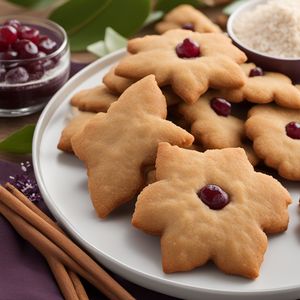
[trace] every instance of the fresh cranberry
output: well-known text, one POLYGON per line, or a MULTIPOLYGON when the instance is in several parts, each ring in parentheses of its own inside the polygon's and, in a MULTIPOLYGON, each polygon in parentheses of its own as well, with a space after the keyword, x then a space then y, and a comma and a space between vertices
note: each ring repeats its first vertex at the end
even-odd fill
POLYGON ((249 73, 249 77, 263 76, 264 74, 264 70, 263 72, 262 68, 258 67, 254 67, 256 68, 251 69, 249 73))
POLYGON ((45 71, 47 71, 54 68, 56 66, 56 62, 54 60, 50 59, 47 60, 43 62, 43 67, 45 71))
POLYGON ((223 208, 230 202, 228 194, 224 191, 218 186, 216 185, 210 184, 205 186, 197 193, 197 194, 200 199, 210 208, 214 210, 219 210, 223 208))
POLYGON ((17 30, 13 27, 9 25, 5 25, 0 27, 0 41, 1 41, 7 45, 9 45, 15 42, 17 38, 17 30))
POLYGON ((49 54, 53 52, 57 49, 57 43, 51 39, 49 38, 45 38, 47 39, 42 39, 38 44, 38 46, 39 50, 47 54, 49 54))
POLYGON ((19 21, 15 19, 10 19, 12 20, 8 20, 3 24, 5 25, 9 25, 15 28, 16 29, 18 29, 21 25, 20 21, 19 21))
POLYGON ((7 72, 5 78, 6 82, 10 83, 11 84, 24 83, 28 81, 29 79, 29 75, 25 68, 21 67, 17 67, 17 68, 12 69, 7 72))
POLYGON ((0 65, 0 82, 3 82, 5 79, 6 70, 4 66, 5 65, 0 65))
POLYGON ((40 58, 44 58, 46 55, 44 52, 40 51, 39 50, 37 57, 40 58))
POLYGON ((189 38, 185 38, 183 42, 178 44, 176 47, 176 52, 178 57, 183 58, 192 58, 199 57, 201 53, 200 54, 200 49, 199 45, 190 39, 189 38))
POLYGON ((30 78, 30 80, 37 80, 43 77, 44 73, 44 67, 42 62, 40 61, 36 61, 38 62, 33 62, 27 65, 26 64, 26 68, 29 74, 30 78))
POLYGON ((34 58, 38 57, 38 47, 32 42, 28 40, 22 40, 18 43, 17 48, 17 50, 19 54, 19 57, 25 59, 34 58))
POLYGON ((0 52, 2 52, 8 50, 9 46, 10 45, 8 45, 4 42, 0 40, 0 52))
POLYGON ((5 60, 12 60, 17 59, 18 55, 18 53, 16 51, 11 50, 1 53, 0 54, 0 59, 5 60))
POLYGON ((286 125, 286 134, 291 138, 296 139, 300 139, 300 123, 298 122, 291 122, 286 125))
POLYGON ((214 97, 216 98, 211 99, 210 104, 211 108, 215 111, 215 113, 221 116, 227 117, 231 112, 231 103, 226 100, 222 98, 214 97))
POLYGON ((195 31, 194 25, 191 23, 186 23, 182 25, 182 29, 193 31, 195 31))
POLYGON ((39 30, 36 29, 28 26, 21 26, 18 30, 18 38, 20 39, 24 39, 29 40, 34 43, 37 44, 39 41, 39 30))

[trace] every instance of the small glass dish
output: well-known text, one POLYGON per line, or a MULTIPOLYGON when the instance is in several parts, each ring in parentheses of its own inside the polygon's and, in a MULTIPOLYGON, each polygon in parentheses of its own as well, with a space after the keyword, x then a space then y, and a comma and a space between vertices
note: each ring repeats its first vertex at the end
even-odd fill
POLYGON ((0 27, 8 20, 18 20, 25 26, 29 26, 39 31, 40 36, 46 36, 56 43, 55 51, 48 54, 42 52, 43 56, 32 58, 3 59, 0 54, 0 117, 14 117, 28 115, 41 110, 47 103, 56 91, 60 89, 68 79, 70 70, 70 51, 66 32, 62 27, 55 23, 46 19, 41 19, 34 17, 17 16, 6 16, 0 17, 0 27), (28 74, 28 79, 24 82, 18 83, 10 82, 7 78, 7 73, 11 70, 16 68, 28 74))
POLYGON ((292 80, 294 84, 300 83, 300 58, 288 58, 278 57, 263 53, 249 47, 241 42, 234 32, 234 25, 236 20, 240 18, 242 13, 249 11, 253 11, 257 5, 265 4, 267 1, 265 0, 251 0, 240 6, 230 17, 227 24, 227 32, 229 36, 232 40, 234 44, 244 52, 247 56, 249 62, 252 62, 266 71, 280 72, 288 76, 292 80))

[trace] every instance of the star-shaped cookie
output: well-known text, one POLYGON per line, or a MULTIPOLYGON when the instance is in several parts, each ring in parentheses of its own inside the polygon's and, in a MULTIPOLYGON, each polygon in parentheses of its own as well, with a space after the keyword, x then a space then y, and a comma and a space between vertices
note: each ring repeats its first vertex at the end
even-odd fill
POLYGON ((285 107, 299 109, 300 107, 300 91, 297 87, 293 85, 291 80, 286 76, 280 73, 270 72, 265 72, 252 63, 242 64, 241 67, 247 79, 245 85, 236 89, 224 89, 219 92, 220 96, 230 100, 232 102, 240 102, 246 100, 253 103, 264 104, 275 101, 278 105, 285 107), (251 70, 254 76, 251 76, 251 70))
POLYGON ((208 150, 203 153, 184 149, 164 143, 160 143, 156 161, 156 182, 147 186, 139 195, 132 220, 134 226, 148 233, 161 236, 162 268, 167 273, 182 271, 188 271, 205 264, 211 259, 223 272, 253 278, 257 277, 267 246, 267 238, 266 233, 278 233, 286 230, 288 225, 288 214, 287 207, 291 200, 289 193, 279 182, 272 177, 255 171, 241 148, 230 148, 219 150, 208 150))
POLYGON ((106 113, 99 113, 84 126, 83 130, 72 137, 71 141, 74 152, 87 166, 89 192, 95 208, 100 217, 105 217, 117 207, 133 198, 140 190, 144 183, 142 168, 154 165, 158 143, 164 141, 181 146, 190 146, 193 142, 193 136, 181 128, 166 120, 166 101, 157 85, 154 75, 150 75, 134 84, 126 90, 116 102, 112 104, 106 113))
POLYGON ((98 113, 99 112, 106 112, 111 104, 117 100, 118 96, 111 92, 108 88, 103 85, 101 85, 88 89, 83 90, 77 93, 72 97, 71 101, 71 105, 76 107, 80 110, 98 113))
POLYGON ((117 66, 115 70, 116 74, 127 78, 136 79, 142 78, 150 74, 154 74, 159 86, 171 85, 174 92, 184 100, 189 103, 194 103, 203 94, 207 91, 208 87, 217 88, 237 88, 242 86, 246 80, 245 75, 239 65, 246 61, 246 55, 232 44, 231 40, 223 34, 219 33, 199 33, 186 30, 177 29, 168 31, 162 35, 151 35, 140 38, 133 39, 128 42, 128 52, 132 54, 123 58, 117 66))
POLYGON ((300 110, 294 110, 270 104, 254 106, 248 113, 248 119, 245 125, 247 135, 253 142, 254 150, 258 156, 264 160, 265 164, 277 170, 280 175, 285 178, 291 180, 300 180, 300 110))
POLYGON ((71 142, 71 138, 78 132, 82 130, 82 129, 85 125, 91 118, 95 116, 95 113, 87 112, 80 112, 71 119, 63 130, 61 134, 61 135, 57 148, 65 152, 70 152, 72 154, 73 150, 71 142))
POLYGON ((226 116, 218 114, 221 113, 213 109, 212 105, 213 101, 225 101, 225 103, 231 107, 230 103, 224 99, 217 97, 218 93, 207 92, 206 94, 202 95, 196 103, 190 104, 183 103, 179 105, 178 109, 188 123, 191 124, 191 133, 199 143, 203 145, 205 149, 219 149, 235 147, 241 147, 245 150, 249 160, 255 166, 259 161, 259 159, 253 150, 250 144, 246 140, 246 134, 243 120, 235 116, 230 113, 226 116))
POLYGON ((174 29, 181 29, 179 28, 195 31, 201 33, 210 33, 215 32, 219 33, 222 32, 220 28, 201 12, 190 5, 183 4, 176 7, 167 14, 162 21, 156 24, 155 29, 157 32, 161 34, 169 30, 174 29))

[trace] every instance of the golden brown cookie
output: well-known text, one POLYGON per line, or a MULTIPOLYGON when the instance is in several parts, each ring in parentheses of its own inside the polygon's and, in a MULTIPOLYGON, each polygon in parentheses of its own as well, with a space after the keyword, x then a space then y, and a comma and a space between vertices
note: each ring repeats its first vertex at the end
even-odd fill
POLYGON ((246 100, 253 103, 264 104, 274 101, 280 106, 300 109, 300 90, 292 84, 291 80, 286 76, 282 74, 273 72, 265 72, 261 69, 257 67, 252 63, 242 64, 241 66, 247 78, 245 86, 235 89, 225 89, 220 91, 220 96, 230 100, 232 102, 239 102, 246 100))
POLYGON ((245 122, 241 119, 232 115, 231 112, 231 103, 222 98, 218 98, 216 93, 209 92, 200 97, 198 101, 192 105, 184 103, 180 104, 178 109, 188 123, 191 124, 191 132, 197 141, 203 145, 205 149, 219 149, 235 147, 243 147, 251 164, 255 165, 259 162, 259 158, 255 154, 251 146, 246 140, 246 135, 244 125, 245 122))
POLYGON ((115 67, 114 67, 110 69, 110 70, 103 78, 103 82, 108 88, 110 90, 115 93, 120 94, 121 94, 130 86, 134 83, 136 82, 136 80, 130 79, 124 77, 118 76, 115 73, 115 67))
POLYGON ((91 118, 95 116, 95 113, 85 112, 81 112, 74 117, 73 117, 63 130, 61 134, 61 135, 57 148, 63 151, 72 153, 73 151, 71 143, 71 139, 73 135, 80 131, 91 118))
POLYGON ((300 180, 300 110, 294 110, 269 104, 270 105, 258 105, 252 108, 249 112, 249 118, 245 124, 248 137, 253 141, 254 150, 258 156, 264 160, 265 164, 273 168, 277 169, 279 174, 283 177, 290 180, 300 180))
POLYGON ((199 10, 190 5, 183 4, 176 7, 168 13, 167 13, 162 21, 156 24, 155 29, 157 32, 161 34, 171 29, 181 29, 179 28, 195 31, 201 33, 211 33, 215 32, 219 33, 223 31, 199 10))
MULTIPOLYGON (((119 76, 114 73, 115 68, 113 68, 104 76, 103 81, 103 82, 108 88, 108 89, 115 93, 120 94, 121 94, 130 86, 137 81, 129 79, 119 76)), ((167 86, 162 88, 161 89, 163 93, 166 98, 167 104, 167 106, 171 106, 176 104, 182 101, 180 97, 179 97, 173 92, 171 86, 167 86)))
POLYGON ((291 200, 289 193, 279 182, 272 177, 255 171, 241 148, 230 148, 219 150, 208 150, 203 153, 184 149, 160 142, 156 162, 156 182, 146 187, 139 195, 132 220, 133 225, 147 233, 161 236, 162 265, 164 272, 169 273, 183 271, 188 271, 205 264, 211 260, 225 273, 244 276, 252 279, 259 275, 259 271, 267 245, 267 237, 265 233, 278 233, 286 230, 288 225, 288 214, 287 207, 291 200))
POLYGON ((188 132, 165 120, 167 112, 165 99, 157 85, 154 75, 150 75, 129 87, 116 102, 112 104, 106 113, 99 113, 89 122, 84 126, 83 130, 72 137, 71 141, 74 152, 87 166, 89 192, 95 208, 99 216, 103 218, 120 205, 131 200, 144 184, 144 179, 142 170, 144 166, 154 165, 158 143, 164 141, 181 146, 188 146, 192 144, 194 139, 188 132))
POLYGON ((71 104, 79 109, 79 110, 83 111, 96 112, 94 113, 101 112, 106 112, 110 105, 118 99, 118 96, 112 93, 108 88, 103 85, 101 85, 88 89, 83 90, 77 93, 73 96, 71 100, 71 104))
POLYGON ((185 101, 188 103, 194 103, 209 87, 218 88, 237 88, 242 86, 245 82, 245 75, 239 65, 247 60, 245 54, 233 45, 230 39, 223 34, 219 33, 200 33, 177 29, 168 31, 162 35, 151 35, 140 38, 133 39, 128 42, 128 51, 132 54, 123 58, 117 66, 115 70, 115 74, 124 77, 134 79, 142 78, 150 74, 154 74, 159 86, 171 85, 174 92, 185 101))

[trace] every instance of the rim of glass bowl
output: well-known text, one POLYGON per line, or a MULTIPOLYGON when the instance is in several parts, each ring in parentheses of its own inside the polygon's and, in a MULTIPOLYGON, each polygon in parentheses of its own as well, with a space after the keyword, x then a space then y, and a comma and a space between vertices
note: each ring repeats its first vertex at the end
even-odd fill
POLYGON ((47 56, 42 57, 23 59, 16 59, 6 60, 0 59, 0 63, 4 64, 11 63, 29 62, 33 62, 46 59, 50 59, 56 56, 65 50, 68 46, 68 39, 67 34, 63 27, 62 27, 58 24, 50 20, 42 18, 32 16, 12 15, 8 15, 4 16, 0 16, 0 27, 7 20, 15 19, 25 23, 28 22, 28 24, 36 25, 47 28, 48 29, 52 31, 59 32, 62 36, 62 42, 59 48, 52 53, 48 54, 45 55, 47 56))
POLYGON ((256 6, 261 4, 265 4, 267 2, 264 0, 251 0, 253 1, 248 1, 236 9, 230 16, 228 20, 227 27, 227 31, 230 38, 235 42, 248 51, 261 56, 271 59, 273 59, 285 61, 293 61, 300 60, 300 57, 282 57, 278 56, 270 55, 266 53, 260 52, 252 48, 251 48, 240 41, 240 40, 234 32, 234 23, 237 17, 242 13, 251 10, 251 8, 255 8, 256 6))

